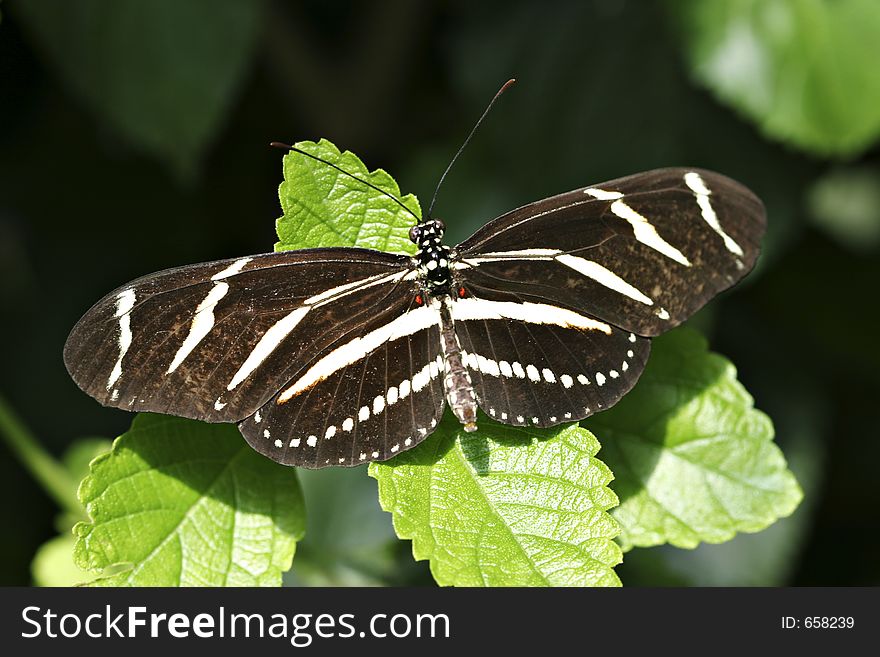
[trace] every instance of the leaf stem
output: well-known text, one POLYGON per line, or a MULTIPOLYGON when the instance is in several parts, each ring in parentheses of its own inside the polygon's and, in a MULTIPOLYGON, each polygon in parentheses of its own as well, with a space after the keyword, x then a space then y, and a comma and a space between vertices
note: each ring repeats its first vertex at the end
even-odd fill
POLYGON ((82 507, 76 495, 77 482, 73 480, 67 470, 42 447, 2 396, 0 396, 0 435, 50 497, 64 510, 77 515, 83 515, 82 507))

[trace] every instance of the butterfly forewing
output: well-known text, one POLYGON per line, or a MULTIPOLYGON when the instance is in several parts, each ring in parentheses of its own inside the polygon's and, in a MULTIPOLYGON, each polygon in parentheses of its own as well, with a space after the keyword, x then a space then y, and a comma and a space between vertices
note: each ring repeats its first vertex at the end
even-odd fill
POLYGON ((278 462, 312 468, 330 465, 352 466, 375 460, 384 460, 421 442, 439 422, 444 409, 443 364, 439 339, 439 315, 435 307, 410 305, 403 313, 393 305, 407 305, 407 300, 400 299, 388 309, 380 311, 356 333, 351 333, 315 355, 310 367, 297 373, 290 383, 255 413, 240 424, 241 431, 254 448, 278 462), (397 326, 391 339, 386 339, 392 321, 397 326), (375 349, 358 349, 362 345, 371 346, 380 343, 375 349))
POLYGON ((748 189, 724 176, 697 169, 661 169, 577 190, 519 208, 487 224, 457 248, 459 261, 455 265, 463 284, 513 293, 524 297, 577 307, 618 327, 645 336, 655 336, 681 323, 720 291, 733 285, 754 266, 765 224, 763 205, 748 189))
POLYGON ((77 384, 103 404, 129 410, 162 412, 214 422, 239 421, 256 411, 313 358, 318 351, 349 334, 356 335, 377 312, 388 315, 389 298, 410 298, 417 283, 406 279, 410 267, 408 257, 358 249, 316 249, 263 255, 172 269, 134 281, 101 299, 77 324, 67 342, 64 354, 66 366, 77 384))

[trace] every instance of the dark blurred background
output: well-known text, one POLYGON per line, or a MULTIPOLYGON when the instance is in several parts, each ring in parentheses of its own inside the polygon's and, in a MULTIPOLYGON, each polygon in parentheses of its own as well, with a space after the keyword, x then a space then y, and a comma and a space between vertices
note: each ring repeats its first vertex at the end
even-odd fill
MULTIPOLYGON (((627 585, 880 585, 877 400, 880 395, 879 287, 880 272, 880 4, 871 0, 748 2, 510 2, 319 2, 10 0, 0 5, 0 358, 3 373, 0 397, 50 452, 59 455, 78 437, 114 437, 127 428, 131 415, 102 408, 78 390, 65 372, 60 353, 68 331, 96 299, 126 280, 167 267, 272 250, 282 155, 267 143, 324 137, 358 154, 370 168, 383 167, 426 205, 439 174, 498 86, 510 76, 520 81, 500 102, 448 179, 436 206, 456 242, 495 215, 532 200, 653 167, 691 165, 718 170, 749 185, 767 204, 770 229, 758 271, 691 321, 739 368, 739 378, 774 421, 779 442, 806 493, 798 512, 759 534, 691 551, 666 548, 632 551, 618 572, 627 585)), ((310 528, 287 581, 294 584, 406 584, 431 582, 425 564, 415 564, 375 501, 375 483, 361 470, 304 474, 310 528)), ((0 497, 5 503, 0 584, 31 584, 31 561, 40 546, 55 535, 57 507, 4 443, 0 443, 0 497)))

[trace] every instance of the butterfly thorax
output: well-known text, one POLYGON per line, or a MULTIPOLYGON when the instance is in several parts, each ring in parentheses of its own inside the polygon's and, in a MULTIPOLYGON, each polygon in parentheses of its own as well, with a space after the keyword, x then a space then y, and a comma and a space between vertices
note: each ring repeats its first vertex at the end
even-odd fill
POLYGON ((419 223, 410 230, 410 238, 419 248, 414 258, 418 264, 418 269, 428 291, 434 294, 441 294, 448 293, 451 282, 450 266, 450 247, 442 244, 442 240, 445 227, 442 221, 434 219, 419 223))

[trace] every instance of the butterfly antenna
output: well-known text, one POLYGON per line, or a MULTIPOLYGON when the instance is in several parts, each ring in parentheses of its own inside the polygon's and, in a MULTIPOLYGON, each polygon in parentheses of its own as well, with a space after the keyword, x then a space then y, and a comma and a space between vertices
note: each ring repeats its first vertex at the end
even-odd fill
POLYGON ((440 179, 436 187, 426 217, 431 218, 439 190, 443 183, 447 175, 458 158, 464 150, 480 125, 487 115, 496 101, 502 94, 505 91, 517 81, 514 79, 508 79, 497 92, 471 130, 464 142, 450 162, 440 179))
POLYGON ((422 219, 418 216, 398 198, 388 192, 369 182, 345 170, 337 165, 322 158, 292 145, 281 142, 273 141, 270 146, 298 153, 306 156, 324 164, 369 187, 394 201, 419 222, 422 219))

